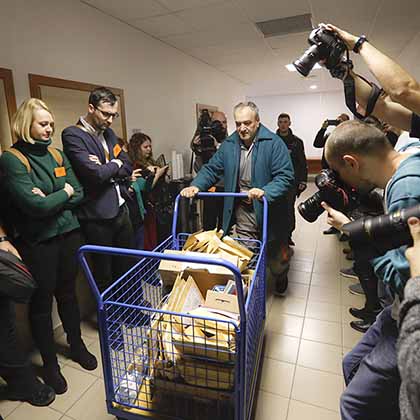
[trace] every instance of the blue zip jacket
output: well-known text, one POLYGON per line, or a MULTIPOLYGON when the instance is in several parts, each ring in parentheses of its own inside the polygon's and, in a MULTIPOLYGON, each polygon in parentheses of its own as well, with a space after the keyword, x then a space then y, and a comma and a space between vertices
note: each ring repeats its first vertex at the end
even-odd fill
MULTIPOLYGON (((284 142, 275 134, 261 124, 258 130, 252 156, 251 184, 252 188, 261 188, 264 192, 269 204, 269 217, 268 232, 269 240, 288 238, 286 195, 294 182, 294 171, 288 150, 284 142)), ((236 131, 225 140, 210 161, 202 167, 191 185, 198 187, 200 191, 206 191, 215 184, 220 178, 224 178, 225 192, 237 192, 240 161, 240 137, 236 131)), ((234 207, 234 197, 225 197, 224 201, 223 224, 224 233, 228 233, 233 223, 234 207)), ((254 208, 258 225, 262 227, 262 202, 254 200, 254 208)))
MULTIPOLYGON (((385 191, 387 214, 403 208, 408 208, 420 204, 420 152, 417 146, 417 152, 403 161, 401 163, 388 184, 385 191)), ((383 255, 372 260, 373 265, 376 275, 395 292, 402 296, 404 287, 410 276, 410 270, 408 261, 405 256, 406 245, 389 251, 383 255)))

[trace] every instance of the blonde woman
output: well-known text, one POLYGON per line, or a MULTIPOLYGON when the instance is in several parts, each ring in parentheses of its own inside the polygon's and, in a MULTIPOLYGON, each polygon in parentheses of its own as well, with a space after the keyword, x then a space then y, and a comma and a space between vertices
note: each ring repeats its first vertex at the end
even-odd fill
POLYGON ((58 311, 66 333, 72 359, 89 371, 97 367, 97 360, 87 349, 81 338, 79 308, 75 292, 75 280, 77 273, 76 253, 81 243, 79 223, 72 210, 83 200, 83 191, 66 157, 62 152, 50 147, 54 130, 54 119, 52 113, 46 104, 40 100, 32 98, 24 102, 19 108, 12 121, 13 134, 16 141, 12 148, 2 154, 0 161, 0 166, 5 174, 7 192, 13 208, 12 223, 18 235, 16 246, 24 261, 31 271, 38 285, 30 304, 29 315, 33 338, 42 356, 44 367, 43 375, 45 383, 51 386, 58 395, 67 391, 67 383, 60 371, 54 342, 51 309, 54 295, 57 301, 58 311))

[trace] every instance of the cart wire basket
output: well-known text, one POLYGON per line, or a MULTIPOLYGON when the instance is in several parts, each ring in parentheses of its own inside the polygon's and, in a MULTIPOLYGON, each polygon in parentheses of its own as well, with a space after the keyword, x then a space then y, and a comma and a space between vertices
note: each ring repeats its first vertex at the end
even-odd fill
MULTIPOLYGON (((225 259, 178 254, 163 253, 167 250, 181 250, 190 233, 176 233, 180 195, 175 200, 172 235, 152 252, 138 250, 86 245, 80 248, 78 257, 97 302, 98 324, 107 407, 109 413, 121 419, 215 420, 249 420, 251 416, 262 346, 266 311, 265 253, 266 249, 268 204, 263 196, 263 214, 262 241, 235 239, 254 253, 248 267, 254 271, 245 297, 241 274, 235 265, 225 259), (200 315, 199 309, 190 313, 176 313, 166 309, 168 300, 177 298, 164 285, 158 269, 161 260, 193 264, 195 263, 222 267, 230 272, 235 282, 238 301, 239 316, 230 318, 215 311, 212 317, 200 315), (119 258, 132 258, 133 266, 101 294, 98 289, 88 261, 88 255, 97 253, 119 258)), ((198 193, 197 198, 224 196, 239 198, 247 197, 242 193, 198 193)))

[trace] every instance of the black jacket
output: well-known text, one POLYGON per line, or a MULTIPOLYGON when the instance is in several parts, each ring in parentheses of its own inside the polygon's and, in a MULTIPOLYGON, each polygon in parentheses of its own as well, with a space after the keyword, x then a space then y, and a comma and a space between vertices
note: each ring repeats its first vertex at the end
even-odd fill
POLYGON ((283 140, 287 147, 289 151, 292 161, 294 169, 295 177, 295 181, 296 185, 303 183, 307 183, 308 170, 307 169, 307 163, 304 148, 304 144, 302 140, 293 134, 292 130, 290 128, 288 136, 281 136, 279 130, 277 130, 277 135, 283 140))
POLYGON ((112 129, 109 128, 104 131, 104 137, 107 143, 110 154, 110 160, 117 158, 124 162, 121 168, 114 162, 110 162, 106 163, 105 152, 103 147, 99 140, 95 136, 90 134, 75 126, 72 126, 65 129, 62 133, 63 150, 71 162, 73 169, 84 189, 85 193, 85 200, 76 211, 79 219, 95 220, 96 219, 111 219, 118 215, 119 208, 118 195, 115 187, 115 183, 119 183, 121 195, 124 199, 129 200, 128 192, 129 178, 132 172, 132 167, 127 154, 123 151, 119 151, 118 156, 114 156, 114 150, 120 150, 120 148, 114 149, 118 143, 118 139, 112 129), (88 159, 90 154, 96 155, 99 159, 102 165, 98 165, 88 159))

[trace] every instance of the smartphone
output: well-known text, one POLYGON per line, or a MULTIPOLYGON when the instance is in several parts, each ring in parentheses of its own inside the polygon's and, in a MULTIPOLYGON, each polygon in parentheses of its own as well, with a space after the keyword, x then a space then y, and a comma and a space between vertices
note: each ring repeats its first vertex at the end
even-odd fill
POLYGON ((341 121, 336 119, 334 120, 327 120, 329 126, 337 126, 339 125, 341 121))

